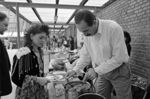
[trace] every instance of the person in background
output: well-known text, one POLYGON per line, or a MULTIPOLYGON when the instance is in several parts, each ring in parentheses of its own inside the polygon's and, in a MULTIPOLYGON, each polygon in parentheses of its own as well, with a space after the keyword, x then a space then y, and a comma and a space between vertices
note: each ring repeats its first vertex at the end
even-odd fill
POLYGON ((67 49, 69 46, 69 44, 66 36, 63 36, 62 38, 63 46, 65 46, 67 49))
POLYGON ((10 40, 7 38, 4 39, 4 44, 7 50, 8 49, 9 49, 10 44, 10 40))
POLYGON ((124 31, 124 36, 127 49, 128 53, 129 57, 130 56, 131 50, 131 44, 130 46, 131 39, 130 34, 126 31, 124 31))
MULTIPOLYGON (((131 50, 131 44, 130 46, 131 39, 130 35, 127 31, 123 31, 124 35, 124 38, 127 49, 129 57, 130 56, 131 50)), ((113 95, 116 96, 116 93, 114 89, 113 91, 113 95)), ((132 95, 134 96, 134 93, 132 91, 132 95)), ((131 90, 133 87, 134 86, 131 86, 131 90)), ((133 98, 134 98, 135 97, 133 97, 133 98)))
POLYGON ((15 99, 48 99, 48 94, 46 90, 44 89, 44 85, 45 85, 50 82, 47 78, 44 77, 44 68, 43 57, 43 53, 41 49, 46 41, 46 39, 49 33, 48 29, 50 28, 46 25, 38 24, 34 24, 36 25, 33 25, 26 31, 25 36, 25 43, 24 47, 20 48, 17 52, 13 59, 12 79, 12 80, 17 86, 15 99))
POLYGON ((9 49, 12 49, 13 47, 13 42, 10 42, 9 45, 9 49))
POLYGON ((74 50, 74 40, 72 36, 69 36, 69 41, 68 39, 69 42, 70 50, 74 50))
POLYGON ((73 69, 73 70, 69 71, 66 75, 67 78, 71 77, 76 74, 81 70, 92 62, 92 64, 93 68, 90 68, 85 75, 83 81, 85 81, 89 79, 91 80, 95 80, 94 84, 96 89, 96 93, 103 95, 107 99, 111 99, 111 94, 113 86, 116 91, 117 97, 117 99, 132 99, 131 86, 130 75, 130 69, 127 63, 129 58, 127 50, 124 39, 123 31, 121 26, 117 23, 111 20, 105 20, 97 18, 93 13, 87 10, 80 10, 76 13, 75 18, 75 22, 77 27, 84 35, 84 44, 81 50, 81 52, 79 60, 78 60, 76 65, 73 69))
MULTIPOLYGON (((10 94, 12 91, 12 87, 10 79, 10 73, 9 75, 10 67, 11 67, 10 62, 7 51, 5 46, 0 39, 0 99, 2 95, 3 96, 10 94)), ((2 36, 7 29, 8 25, 9 18, 8 20, 8 18, 4 13, 0 12, 0 33, 2 36)))
POLYGON ((57 47, 58 40, 54 34, 51 39, 52 45, 53 48, 57 47))

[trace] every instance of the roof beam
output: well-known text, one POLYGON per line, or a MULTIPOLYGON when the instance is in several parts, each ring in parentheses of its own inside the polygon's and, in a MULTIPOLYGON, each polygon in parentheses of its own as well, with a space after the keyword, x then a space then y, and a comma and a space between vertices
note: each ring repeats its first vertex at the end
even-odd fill
MULTIPOLYGON (((14 13, 15 14, 16 14, 16 10, 12 7, 7 5, 8 4, 2 4, 3 5, 8 9, 14 13)), ((22 15, 23 14, 18 13, 19 17, 26 21, 27 23, 32 24, 32 22, 30 21, 22 15)), ((1 1, 0 3, 1 4, 1 1)))
MULTIPOLYGON (((32 9, 37 17, 41 23, 44 23, 41 18, 39 14, 35 8, 33 6, 32 9)), ((32 1, 31 0, 27 0, 28 3, 31 4, 32 4, 32 1)))
MULTIPOLYGON (((58 17, 57 15, 58 9, 59 8, 55 8, 55 12, 54 21, 54 27, 55 29, 55 24, 56 24, 58 17)), ((56 0, 56 5, 58 5, 59 4, 59 0, 56 0)))
POLYGON ((56 27, 49 27, 49 29, 67 29, 63 27, 63 28, 58 27, 60 28, 56 27))
MULTIPOLYGON (((59 23, 57 22, 56 24, 52 22, 46 22, 43 24, 50 25, 76 25, 73 23, 68 23, 70 24, 63 23, 59 23)), ((33 21, 32 20, 33 23, 38 24, 39 24, 39 22, 33 21)))
MULTIPOLYGON (((55 9, 55 13, 54 20, 55 18, 54 22, 56 25, 57 19, 58 15, 57 17, 58 8, 55 9)), ((56 5, 60 4, 59 3, 59 0, 56 0, 56 5)))
MULTIPOLYGON (((73 14, 71 16, 66 23, 67 24, 72 20, 75 15, 75 13, 79 10, 75 10, 73 14)), ((82 0, 82 3, 81 1, 80 6, 84 6, 87 2, 89 0, 82 0)))
POLYGON ((0 2, 0 4, 14 6, 12 7, 16 6, 16 3, 20 6, 18 7, 28 7, 41 8, 56 8, 69 9, 89 9, 90 10, 101 9, 101 7, 93 6, 84 6, 70 5, 62 5, 58 4, 60 5, 52 4, 48 4, 44 3, 46 4, 33 3, 31 4, 27 3, 23 3, 19 2, 20 3, 17 2, 0 2))
MULTIPOLYGON (((72 20, 76 13, 77 13, 78 9, 74 11, 74 12, 71 16, 66 23, 67 24, 72 20)), ((78 5, 83 6, 86 4, 88 0, 82 0, 82 2, 78 5)), ((60 29, 58 33, 62 30, 60 29)), ((62 26, 61 29, 63 26, 62 24, 62 26)))

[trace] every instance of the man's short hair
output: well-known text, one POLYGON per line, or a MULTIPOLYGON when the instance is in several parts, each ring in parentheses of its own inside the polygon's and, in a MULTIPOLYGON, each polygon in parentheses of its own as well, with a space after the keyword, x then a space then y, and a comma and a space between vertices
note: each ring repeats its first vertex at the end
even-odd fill
POLYGON ((86 22, 88 26, 92 26, 95 20, 96 20, 96 16, 91 12, 87 10, 79 10, 75 15, 75 23, 78 24, 79 24, 82 20, 86 22))
POLYGON ((6 18, 7 18, 6 14, 2 13, 1 11, 0 13, 0 21, 2 21, 6 18))

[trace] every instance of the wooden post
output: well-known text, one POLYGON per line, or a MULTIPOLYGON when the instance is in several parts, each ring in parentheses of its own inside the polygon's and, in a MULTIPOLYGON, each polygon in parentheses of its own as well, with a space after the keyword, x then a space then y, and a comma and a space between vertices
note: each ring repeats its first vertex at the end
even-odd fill
POLYGON ((18 35, 17 36, 17 40, 18 48, 20 48, 20 27, 19 14, 19 6, 17 2, 16 5, 16 12, 17 24, 17 31, 18 35))

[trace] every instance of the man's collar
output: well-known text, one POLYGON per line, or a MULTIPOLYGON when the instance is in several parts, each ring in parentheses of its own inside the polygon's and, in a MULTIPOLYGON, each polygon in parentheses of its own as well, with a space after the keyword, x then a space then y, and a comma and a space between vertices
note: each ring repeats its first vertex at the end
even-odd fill
POLYGON ((101 21, 98 17, 97 19, 99 24, 98 25, 98 29, 97 33, 101 34, 102 32, 101 21))

